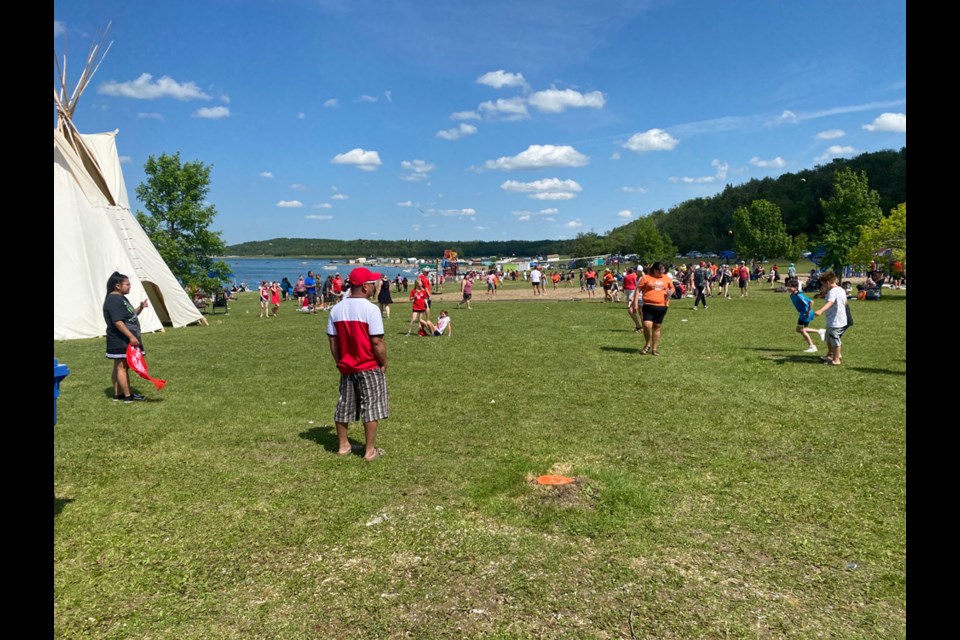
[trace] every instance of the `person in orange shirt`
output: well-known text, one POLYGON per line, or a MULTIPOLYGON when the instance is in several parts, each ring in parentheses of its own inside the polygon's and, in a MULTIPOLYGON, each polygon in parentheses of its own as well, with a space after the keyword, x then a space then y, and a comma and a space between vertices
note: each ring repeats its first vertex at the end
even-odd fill
POLYGON ((659 356, 659 346, 662 323, 669 306, 669 302, 674 290, 672 278, 665 274, 664 265, 659 261, 652 264, 648 274, 644 275, 638 282, 638 295, 642 301, 643 332, 645 339, 645 345, 641 351, 642 356, 649 353, 655 356, 659 356))
POLYGON ((615 279, 610 269, 606 268, 602 277, 602 286, 604 293, 604 302, 612 302, 613 300, 611 293, 612 286, 615 279))
POLYGON ((555 271, 551 274, 551 278, 553 285, 554 290, 557 290, 558 286, 559 281, 560 282, 561 278, 560 274, 555 271))

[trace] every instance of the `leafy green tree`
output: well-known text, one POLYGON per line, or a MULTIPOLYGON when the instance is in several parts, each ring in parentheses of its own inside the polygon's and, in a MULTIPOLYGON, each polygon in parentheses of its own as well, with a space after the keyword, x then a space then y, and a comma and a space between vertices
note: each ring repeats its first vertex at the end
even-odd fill
POLYGON ((850 253, 850 261, 857 264, 867 264, 881 252, 890 249, 889 262, 899 261, 906 264, 906 203, 902 203, 892 209, 889 215, 878 220, 871 224, 862 226, 860 230, 860 240, 850 253))
POLYGON ((574 241, 571 254, 573 258, 595 256, 603 253, 603 240, 593 231, 588 232, 582 232, 578 233, 574 241))
POLYGON ((882 218, 882 211, 879 205, 880 198, 877 192, 870 189, 866 173, 862 170, 859 174, 848 168, 837 170, 834 177, 833 196, 828 200, 821 200, 821 205, 825 213, 825 221, 821 228, 825 251, 822 266, 833 268, 839 274, 844 266, 851 263, 851 251, 860 242, 861 227, 873 225, 882 218))
POLYGON ((738 254, 744 257, 758 258, 765 257, 781 257, 789 250, 790 240, 778 206, 764 199, 751 201, 750 207, 738 206, 733 215, 735 248, 738 254))
POLYGON ((807 250, 809 243, 808 236, 804 233, 800 233, 791 238, 788 249, 784 257, 795 263, 800 258, 803 251, 807 250))
POLYGON ((676 250, 668 235, 660 232, 654 220, 649 217, 642 217, 634 223, 634 236, 633 249, 641 264, 648 264, 660 260, 669 260, 674 255, 676 250))
POLYGON ((222 282, 230 272, 227 263, 212 258, 225 253, 225 246, 220 233, 208 229, 216 214, 215 206, 206 202, 206 197, 209 192, 211 167, 199 161, 181 163, 179 152, 173 155, 149 156, 144 168, 148 180, 136 187, 136 194, 150 215, 137 211, 137 219, 173 273, 185 287, 196 287, 208 291, 219 290, 222 282))

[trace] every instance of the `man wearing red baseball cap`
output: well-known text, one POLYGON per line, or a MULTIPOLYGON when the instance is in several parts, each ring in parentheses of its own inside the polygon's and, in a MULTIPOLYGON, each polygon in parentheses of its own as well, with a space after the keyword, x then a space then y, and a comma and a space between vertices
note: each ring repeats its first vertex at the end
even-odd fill
POLYGON ((387 354, 382 316, 377 306, 368 299, 375 294, 381 275, 364 267, 357 267, 347 276, 351 294, 331 309, 327 330, 330 350, 340 374, 339 398, 334 417, 339 443, 338 455, 345 456, 353 452, 347 433, 349 421, 359 420, 363 421, 365 436, 365 460, 372 461, 384 455, 385 451, 375 446, 378 423, 389 415, 389 402, 386 382, 387 354))

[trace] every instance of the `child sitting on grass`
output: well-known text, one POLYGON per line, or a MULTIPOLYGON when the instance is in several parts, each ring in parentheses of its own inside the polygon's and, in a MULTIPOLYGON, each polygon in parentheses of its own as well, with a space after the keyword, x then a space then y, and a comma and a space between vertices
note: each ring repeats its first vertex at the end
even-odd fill
POLYGON ((818 351, 810 336, 810 332, 817 333, 822 341, 825 339, 825 329, 820 329, 816 330, 808 328, 809 323, 814 319, 815 315, 812 306, 812 300, 799 291, 799 280, 795 278, 788 278, 785 282, 785 286, 790 293, 790 300, 799 313, 796 329, 797 333, 801 334, 807 344, 807 348, 803 351, 810 354, 818 351))

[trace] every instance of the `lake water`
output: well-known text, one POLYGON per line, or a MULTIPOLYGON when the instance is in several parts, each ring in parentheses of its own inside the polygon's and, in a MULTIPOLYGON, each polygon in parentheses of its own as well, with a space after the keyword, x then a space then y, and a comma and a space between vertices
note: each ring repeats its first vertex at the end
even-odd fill
MULTIPOLYGON (((239 258, 234 257, 222 259, 230 268, 233 275, 230 281, 236 284, 245 283, 252 288, 257 287, 261 281, 281 281, 285 276, 292 284, 296 284, 298 277, 312 270, 318 279, 338 273, 345 279, 353 268, 360 265, 345 264, 341 261, 334 263, 327 259, 293 258, 239 258)), ((418 273, 417 266, 370 266, 371 270, 385 275, 392 281, 398 274, 411 280, 418 273)))

